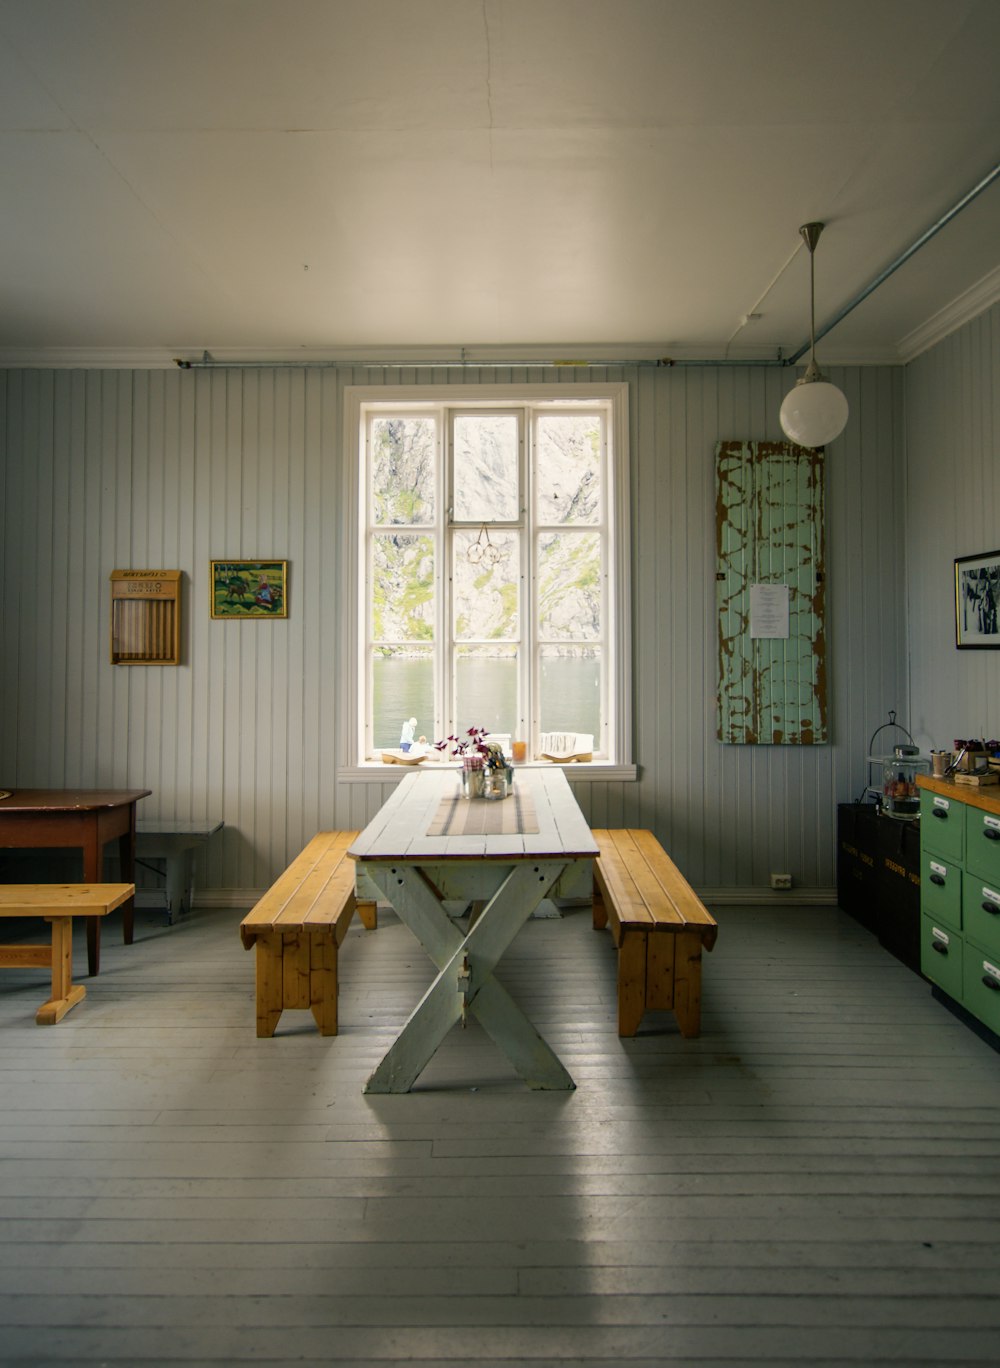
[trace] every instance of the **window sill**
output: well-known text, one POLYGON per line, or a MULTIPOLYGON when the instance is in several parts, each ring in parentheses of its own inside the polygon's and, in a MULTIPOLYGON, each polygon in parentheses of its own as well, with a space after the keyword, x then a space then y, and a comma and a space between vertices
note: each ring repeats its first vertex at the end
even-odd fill
MULTIPOLYGON (((560 768, 565 772, 568 780, 574 783, 589 782, 632 782, 638 778, 638 767, 633 764, 618 764, 598 761, 557 766, 540 762, 529 762, 516 766, 515 770, 522 769, 560 768)), ((378 783, 395 782, 423 767, 419 766, 385 764, 379 761, 373 761, 353 767, 342 767, 337 770, 337 781, 341 783, 378 783)), ((426 766, 427 770, 441 770, 452 768, 457 772, 457 766, 441 765, 426 766)))

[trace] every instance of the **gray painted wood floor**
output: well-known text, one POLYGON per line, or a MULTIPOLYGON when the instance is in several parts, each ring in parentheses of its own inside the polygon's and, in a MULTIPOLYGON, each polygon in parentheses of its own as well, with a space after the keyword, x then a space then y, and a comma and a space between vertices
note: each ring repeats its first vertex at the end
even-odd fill
POLYGON ((703 1036, 684 1042, 669 1017, 656 1015, 632 1042, 615 1036, 613 948, 581 912, 529 923, 505 960, 503 978, 577 1078, 575 1094, 529 1093, 477 1027, 453 1031, 412 1095, 365 1098, 361 1088, 431 975, 409 931, 387 913, 375 934, 352 926, 342 959, 341 1036, 321 1040, 306 1013, 286 1014, 273 1041, 254 1038, 253 957, 239 946, 237 912, 199 910, 170 929, 155 912, 137 912, 137 943, 125 949, 114 917, 105 926, 102 973, 61 1025, 36 1028, 33 1011, 48 993, 44 970, 0 970, 0 1359, 2 1364, 394 1364, 611 1366, 778 1364, 997 1364, 1000 1349, 1000 1057, 933 999, 929 988, 839 910, 719 908, 720 944, 706 959, 703 1036))

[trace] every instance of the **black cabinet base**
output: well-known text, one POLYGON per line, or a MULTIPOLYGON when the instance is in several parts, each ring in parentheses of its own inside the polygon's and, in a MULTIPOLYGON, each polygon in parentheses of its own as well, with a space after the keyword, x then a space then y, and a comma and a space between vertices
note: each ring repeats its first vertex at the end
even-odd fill
POLYGON ((880 815, 872 804, 844 804, 838 806, 838 904, 876 936, 882 945, 916 973, 920 969, 919 822, 903 821, 880 815))
POLYGON ((1000 1054, 1000 1037, 981 1021, 973 1015, 936 985, 931 985, 932 996, 943 1005, 962 1023, 993 1049, 1000 1054))

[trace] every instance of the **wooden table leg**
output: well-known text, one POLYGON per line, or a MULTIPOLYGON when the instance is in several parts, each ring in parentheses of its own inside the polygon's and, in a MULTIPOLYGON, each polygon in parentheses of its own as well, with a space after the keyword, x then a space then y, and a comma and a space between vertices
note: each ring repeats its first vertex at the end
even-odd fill
POLYGON ((495 978, 490 978, 481 988, 471 1005, 471 1010, 497 1045, 502 1049, 515 1069, 529 1087, 538 1090, 574 1090, 575 1082, 558 1057, 502 986, 495 978))
MULTIPOLYGON (((100 841, 95 823, 94 831, 88 831, 82 848, 83 858, 83 882, 90 884, 102 883, 103 871, 103 846, 100 841)), ((86 918, 87 933, 88 974, 93 977, 98 975, 100 967, 100 953, 101 917, 95 916, 86 918)))
MULTIPOLYGON (((134 830, 119 836, 120 877, 122 882, 134 883, 135 840, 134 830)), ((134 920, 134 896, 122 905, 124 943, 130 946, 133 942, 134 920)))
POLYGON ((575 1086, 567 1071, 521 1010, 493 977, 493 970, 520 929, 563 872, 565 861, 522 862, 512 869, 465 937, 443 909, 436 891, 419 867, 399 864, 389 871, 371 865, 366 871, 420 941, 440 973, 367 1083, 366 1093, 408 1092, 436 1051, 447 1032, 470 1009, 524 1080, 533 1088, 568 1090, 575 1086))
POLYGON ((505 950, 563 872, 563 862, 525 863, 517 866, 471 928, 466 943, 469 961, 479 972, 473 976, 474 995, 469 999, 469 1008, 527 1084, 533 1089, 568 1090, 575 1088, 574 1081, 554 1052, 492 973, 505 950))

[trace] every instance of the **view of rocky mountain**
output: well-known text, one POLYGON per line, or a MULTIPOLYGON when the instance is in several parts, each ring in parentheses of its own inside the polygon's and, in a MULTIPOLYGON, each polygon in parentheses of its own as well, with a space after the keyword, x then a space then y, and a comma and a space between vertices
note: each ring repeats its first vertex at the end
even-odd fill
MULTIPOLYGON (((517 641, 523 629, 521 591, 522 530, 490 524, 515 521, 519 517, 518 424, 512 413, 459 414, 454 425, 454 521, 476 525, 455 529, 452 545, 452 617, 455 640, 469 643, 517 641)), ((538 416, 534 428, 533 526, 536 533, 535 591, 538 639, 570 645, 598 640, 601 628, 601 542, 593 528, 601 516, 600 426, 593 416, 561 413, 538 416)), ((390 647, 433 640, 436 547, 431 531, 437 519, 441 485, 436 418, 428 414, 377 418, 372 427, 372 508, 379 530, 372 538, 373 639, 390 647)))

